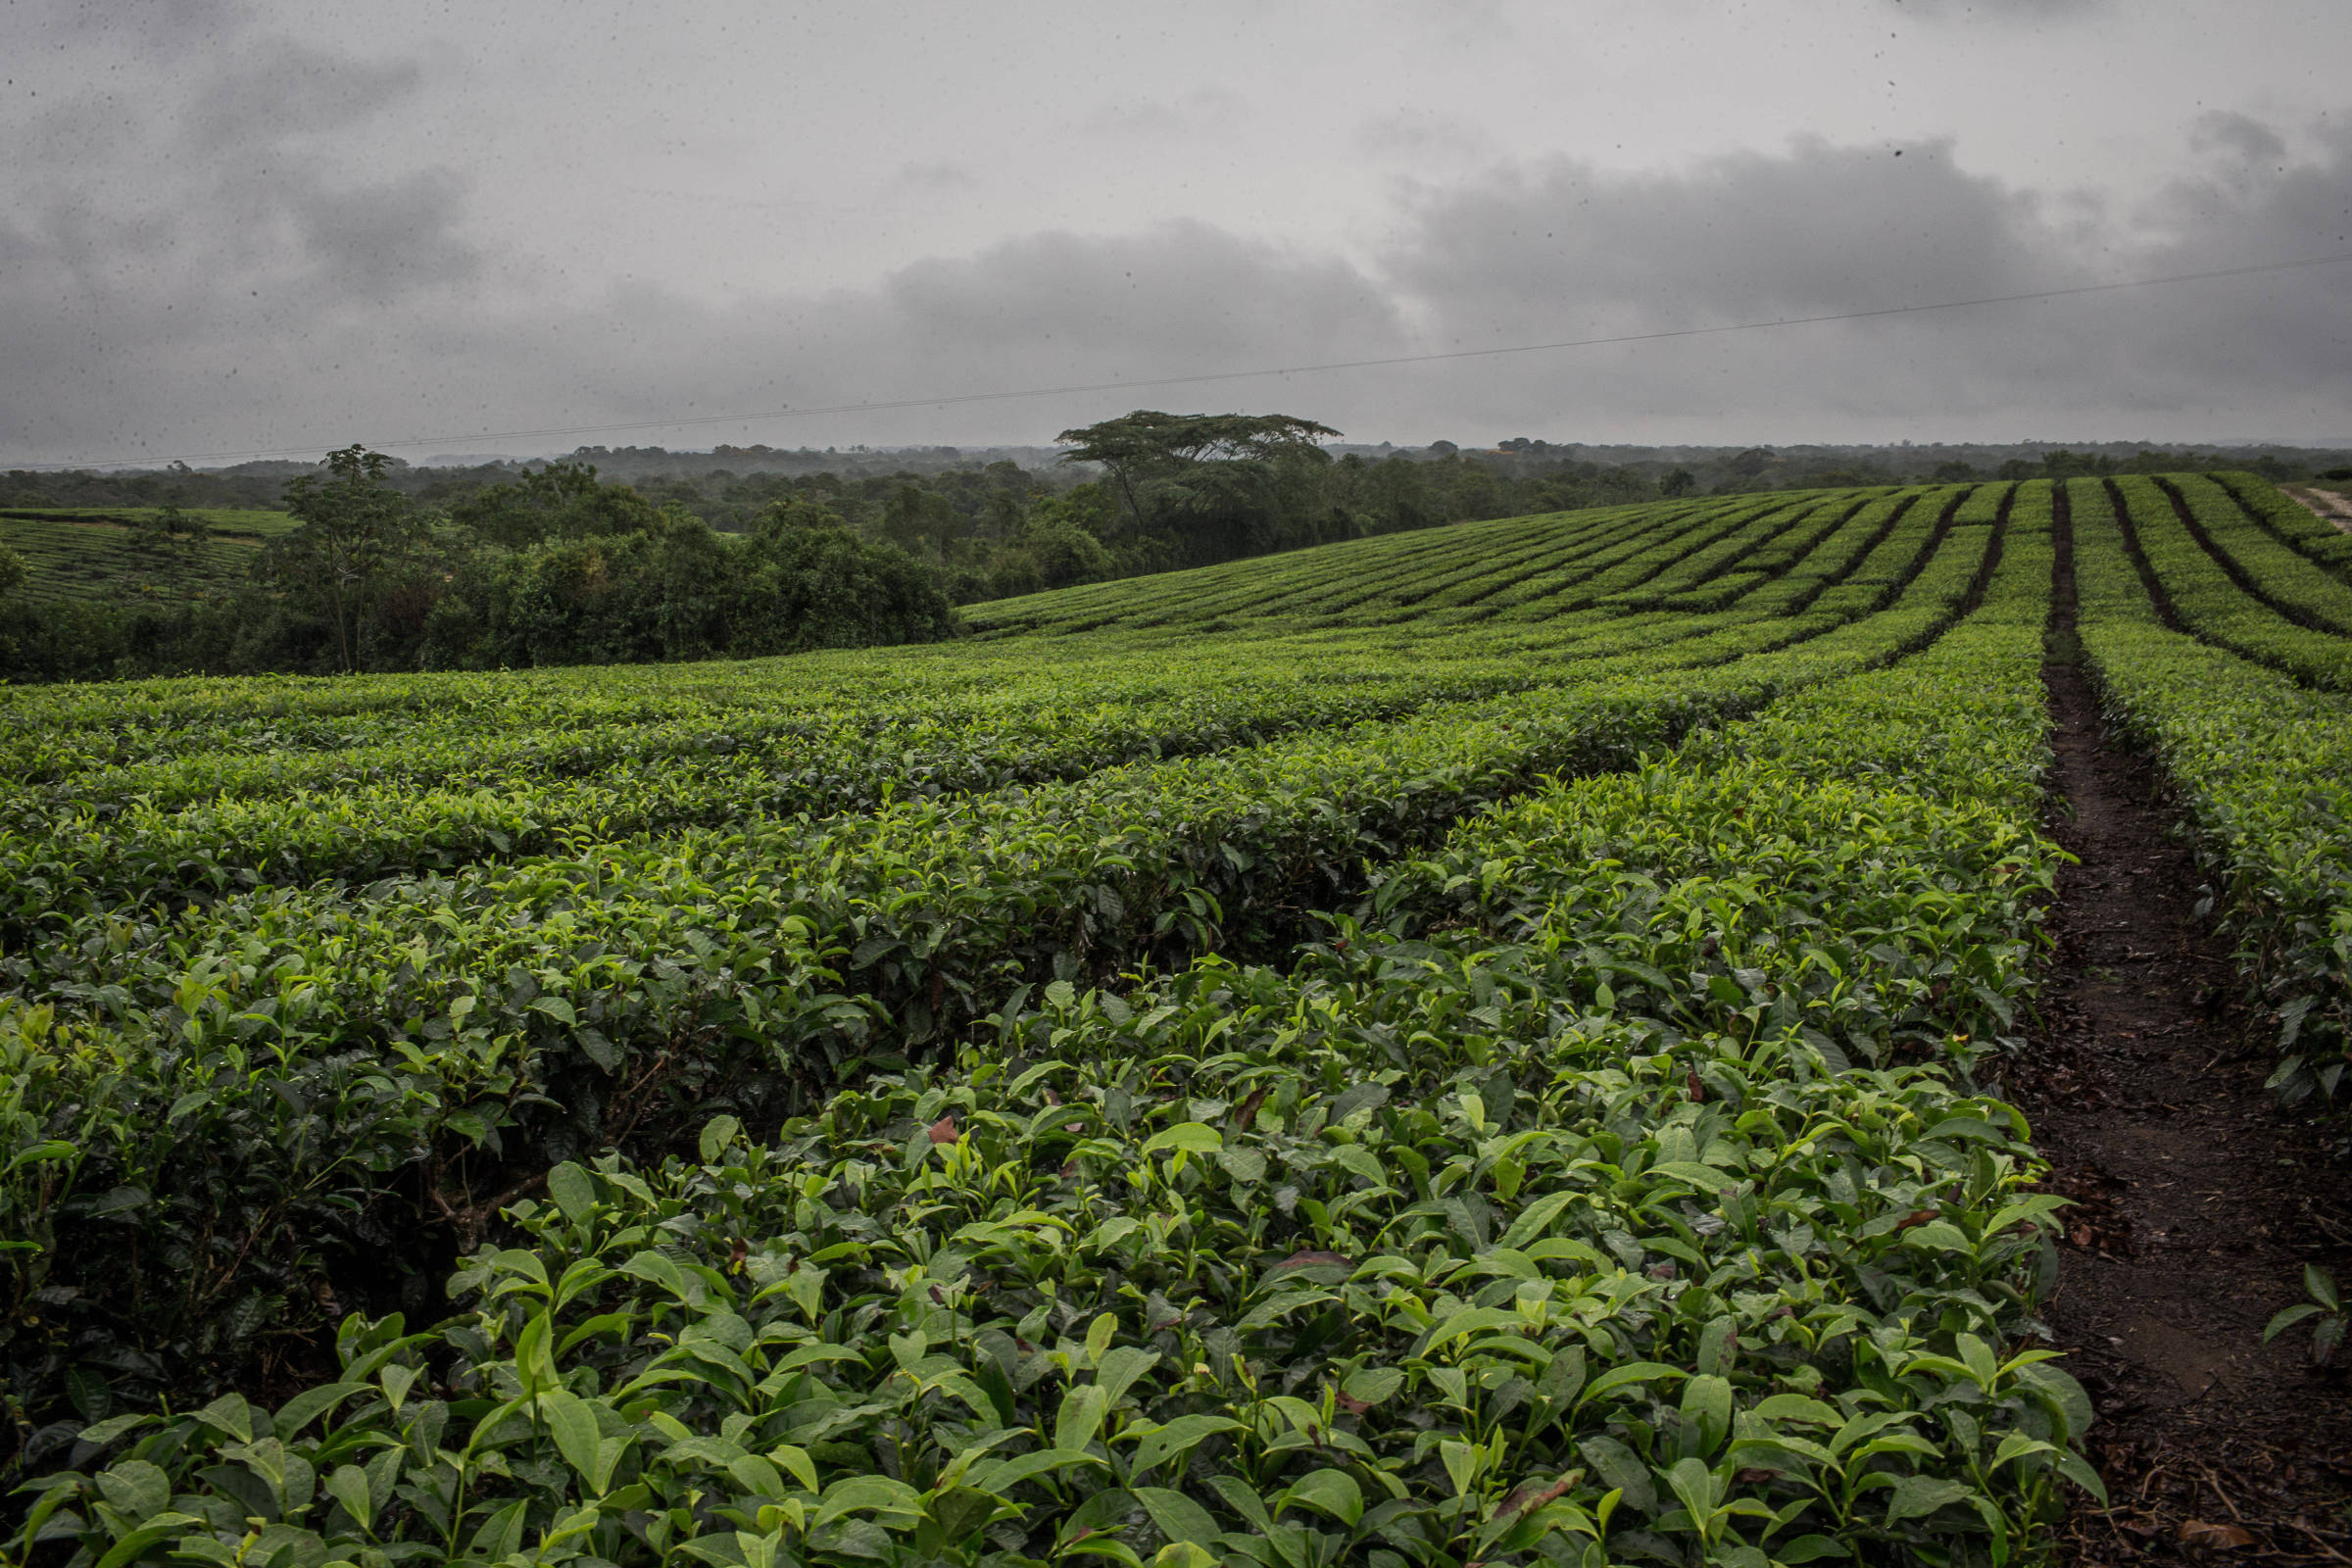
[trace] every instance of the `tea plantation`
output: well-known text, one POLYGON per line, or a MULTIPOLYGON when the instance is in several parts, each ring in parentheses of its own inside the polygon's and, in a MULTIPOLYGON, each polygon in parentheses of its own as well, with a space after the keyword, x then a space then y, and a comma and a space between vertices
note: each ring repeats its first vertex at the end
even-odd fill
POLYGON ((227 590, 246 578, 263 544, 294 526, 292 518, 282 512, 228 509, 190 509, 174 517, 160 509, 50 508, 0 508, 0 545, 23 557, 28 568, 23 594, 35 603, 137 594, 180 599, 227 590))
POLYGON ((190 680, 0 692, 0 1446, 17 1515, 0 1556, 22 1563, 1125 1564, 1990 1563, 2041 1556, 2069 1491, 2100 1487, 2082 1452, 2090 1401, 2037 1334, 2058 1213, 2024 1116, 1985 1089, 2028 1033, 2059 851, 2045 832, 2044 631, 2062 544, 2081 587, 2081 645, 2116 720, 2160 761, 2208 856, 2250 983, 2283 1021, 2281 1089, 2333 1097, 2352 1021, 2352 558, 2344 539, 2246 474, 1715 497, 1451 526, 978 606, 956 643, 758 662, 495 674, 190 680))

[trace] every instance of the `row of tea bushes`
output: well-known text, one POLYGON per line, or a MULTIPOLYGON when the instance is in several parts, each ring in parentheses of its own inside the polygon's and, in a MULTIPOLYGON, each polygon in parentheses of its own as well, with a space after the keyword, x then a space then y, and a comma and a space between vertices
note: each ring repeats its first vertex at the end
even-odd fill
POLYGON ((1284 970, 1203 958, 1161 981, 1017 993, 951 1069, 881 1075, 757 1138, 724 1116, 688 1159, 564 1161, 514 1213, 517 1246, 477 1250, 452 1281, 467 1311, 422 1333, 396 1319, 345 1323, 336 1377, 270 1410, 234 1394, 188 1415, 104 1417, 60 1438, 72 1466, 38 1483, 26 1531, 118 1560, 1031 1563, 1074 1554, 1176 1564, 1892 1560, 1999 1563, 2035 1549, 2062 1477, 2097 1487, 2076 1451, 2088 1404, 2043 1351, 2019 1348, 2050 1215, 2021 1117, 1953 1078, 1982 1020, 2015 1004, 2057 852, 2034 830, 2044 749, 2034 592, 2048 547, 2028 525, 2012 540, 1979 613, 1917 659, 1815 689, 1626 776, 1563 781, 1461 828, 1284 970), (1614 862, 1594 880, 1561 873, 1562 850, 1614 862))

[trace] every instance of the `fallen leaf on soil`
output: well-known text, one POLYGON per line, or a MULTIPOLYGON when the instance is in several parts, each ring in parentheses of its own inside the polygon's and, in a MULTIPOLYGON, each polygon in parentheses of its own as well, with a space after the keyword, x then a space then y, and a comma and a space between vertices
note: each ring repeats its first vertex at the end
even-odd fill
POLYGON ((2069 1239, 2077 1248, 2087 1248, 2091 1246, 2094 1234, 2090 1226, 2078 1224, 2069 1233, 2069 1239))
POLYGON ((2183 1521, 2179 1530, 2179 1538, 2183 1544, 2223 1549, 2236 1549, 2256 1544, 2255 1539, 2250 1532, 2236 1525, 2212 1523, 2192 1519, 2183 1521))

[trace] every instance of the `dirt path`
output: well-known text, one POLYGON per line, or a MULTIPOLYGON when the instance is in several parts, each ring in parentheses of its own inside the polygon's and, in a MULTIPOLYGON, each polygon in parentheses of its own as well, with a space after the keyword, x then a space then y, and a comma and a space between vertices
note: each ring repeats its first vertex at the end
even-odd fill
POLYGON ((2284 489, 2284 493, 2341 531, 2352 532, 2352 499, 2342 493, 2312 488, 2297 487, 2284 489))
MULTIPOLYGON (((2073 807, 2055 832, 2082 862, 2063 873, 2053 922, 2059 945, 2037 1055, 2015 1090, 2054 1169, 2053 1186, 2073 1197, 2058 1287, 2044 1316, 2101 1412, 2089 1440, 2115 1506, 2104 1514, 2084 1503, 2068 1523, 2064 1560, 2079 1563, 2200 1560, 2352 1562, 2352 1397, 2341 1374, 2309 1369, 2304 1335, 2291 1332, 2266 1348, 2259 1338, 2272 1313, 2301 1298, 2302 1264, 2315 1260, 2352 1287, 2352 1250, 2328 1236, 2352 1237, 2343 1171, 2317 1138, 2262 1087, 2275 1054, 2267 1030, 2237 1011, 2228 947, 2194 916, 2200 878, 2147 765, 2107 739, 2084 673, 2061 654, 2045 670, 2057 728, 2054 790, 2073 807), (2181 1544, 2203 1525, 2222 1530, 2194 1549, 2181 1544)), ((2073 647, 2071 555, 2062 536, 2054 650, 2073 647)))

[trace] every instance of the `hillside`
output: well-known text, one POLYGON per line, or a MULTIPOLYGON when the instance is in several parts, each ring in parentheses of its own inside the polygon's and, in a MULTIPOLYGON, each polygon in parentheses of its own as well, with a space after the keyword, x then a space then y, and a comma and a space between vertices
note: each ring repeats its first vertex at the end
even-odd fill
MULTIPOLYGON (((2051 803, 2053 742, 2126 765, 2078 690, 2085 674, 2208 859, 2249 997, 2296 1026, 2254 1073, 2329 1105, 2352 1035, 2341 949, 2352 871, 2352 544, 2248 474, 1766 493, 1459 524, 976 606, 958 642, 736 662, 469 674, 179 680, 0 691, 0 1325, 18 1471, 45 1479, 29 1524, 123 1562, 256 1540, 307 1562, 562 1550, 620 1561, 1043 1560, 1080 1544, 1126 1562, 1972 1561, 2046 1556, 2072 1500, 2105 1495, 2090 1404, 2157 1353, 2084 1316, 2116 1197, 2076 1207, 2021 1101, 2083 1102, 2039 1004, 2061 987, 2111 1045, 2214 1027, 2176 956, 2128 997, 2090 998, 2082 886, 2051 803)), ((2314 1234, 2179 1252, 2170 1281, 2245 1341, 2343 1250, 2314 1234)), ((2186 1224, 2286 1231, 2280 1165, 2217 1150, 2186 1224)), ((2118 963, 2206 939, 2120 897, 2099 917, 2118 963)), ((2270 1402, 2323 1446, 2345 1423, 2341 1392, 2270 1402)), ((2134 1106, 2104 1101, 2060 1152, 2063 1176, 2134 1106)), ((2232 1138, 2272 1111, 2235 1098, 2232 1138)))
POLYGON ((224 591, 244 580, 261 544, 294 526, 285 513, 230 509, 186 509, 183 515, 203 521, 209 535, 200 542, 182 538, 164 548, 143 545, 140 524, 162 516, 162 509, 56 508, 0 508, 0 544, 24 557, 29 569, 21 593, 37 603, 72 598, 108 598, 144 590, 178 599, 224 591))

